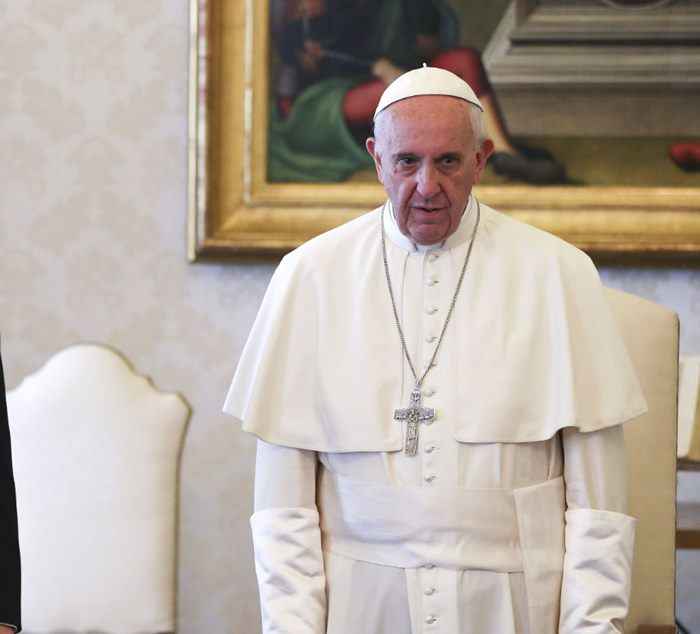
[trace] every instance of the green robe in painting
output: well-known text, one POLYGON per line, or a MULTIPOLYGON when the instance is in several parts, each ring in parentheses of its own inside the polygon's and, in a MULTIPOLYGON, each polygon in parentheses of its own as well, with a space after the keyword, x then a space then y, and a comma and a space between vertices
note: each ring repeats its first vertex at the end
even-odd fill
POLYGON ((353 137, 345 124, 341 113, 343 96, 358 81, 346 78, 330 78, 318 82, 310 86, 297 98, 287 119, 281 119, 273 103, 270 107, 270 117, 268 149, 268 181, 332 182, 345 180, 357 170, 371 167, 372 159, 353 137))

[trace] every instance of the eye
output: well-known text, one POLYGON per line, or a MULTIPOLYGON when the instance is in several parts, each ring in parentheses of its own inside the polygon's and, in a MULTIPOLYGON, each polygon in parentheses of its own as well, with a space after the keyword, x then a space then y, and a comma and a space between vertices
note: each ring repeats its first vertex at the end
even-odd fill
POLYGON ((398 157, 396 163, 398 167, 404 169, 412 167, 417 163, 417 157, 410 155, 404 155, 398 157))
POLYGON ((442 166, 447 167, 453 167, 459 164, 459 158, 452 155, 449 155, 441 157, 440 162, 442 166))

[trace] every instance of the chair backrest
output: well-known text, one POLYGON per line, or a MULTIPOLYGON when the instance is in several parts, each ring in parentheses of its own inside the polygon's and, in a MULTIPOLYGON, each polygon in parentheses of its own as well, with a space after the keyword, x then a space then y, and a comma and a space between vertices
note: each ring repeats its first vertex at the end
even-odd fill
POLYGON ((7 395, 17 493, 19 533, 22 558, 22 601, 23 625, 27 632, 93 631, 126 634, 175 631, 177 487, 179 458, 190 409, 180 396, 158 392, 147 378, 135 374, 123 357, 106 347, 84 343, 61 351, 7 395))
POLYGON ((679 377, 678 458, 688 461, 700 462, 700 356, 686 356, 680 358, 679 377))
POLYGON ((649 413, 624 426, 627 451, 630 513, 638 519, 636 537, 631 608, 626 624, 626 632, 636 632, 639 625, 674 625, 675 619, 676 445, 677 441, 678 335, 678 318, 674 313, 651 302, 629 294, 607 289, 608 299, 637 372, 648 403, 649 413))

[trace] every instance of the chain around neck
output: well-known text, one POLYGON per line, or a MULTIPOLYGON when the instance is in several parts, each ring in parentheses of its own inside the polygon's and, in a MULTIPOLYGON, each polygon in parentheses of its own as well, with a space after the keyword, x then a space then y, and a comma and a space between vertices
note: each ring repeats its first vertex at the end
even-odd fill
POLYGON ((480 221, 480 202, 475 198, 477 206, 476 211, 476 218, 465 258, 446 318, 431 358, 420 378, 416 371, 408 350, 403 329, 400 322, 391 280, 388 264, 384 223, 384 212, 386 208, 385 204, 380 215, 382 254, 387 286, 391 301, 396 326, 400 339, 404 355, 408 363, 415 381, 415 388, 420 389, 424 380, 432 368, 445 335, 449 323, 465 276, 480 221))

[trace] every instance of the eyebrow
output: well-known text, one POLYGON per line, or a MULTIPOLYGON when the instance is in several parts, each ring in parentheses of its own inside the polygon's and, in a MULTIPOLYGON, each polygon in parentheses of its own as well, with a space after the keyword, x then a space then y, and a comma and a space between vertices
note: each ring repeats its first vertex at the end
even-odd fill
POLYGON ((392 157, 394 161, 395 161, 399 160, 403 158, 415 158, 419 157, 415 153, 411 152, 399 152, 395 154, 392 157))
MULTIPOLYGON (((463 153, 456 151, 451 151, 445 152, 437 156, 435 160, 440 160, 446 158, 454 159, 458 159, 462 157, 463 153)), ((404 158, 418 158, 418 154, 411 152, 399 152, 391 156, 394 161, 404 158)))
POLYGON ((446 152, 442 154, 437 157, 437 160, 440 160, 446 158, 454 159, 458 159, 462 157, 462 153, 457 151, 449 151, 451 152, 446 152))

